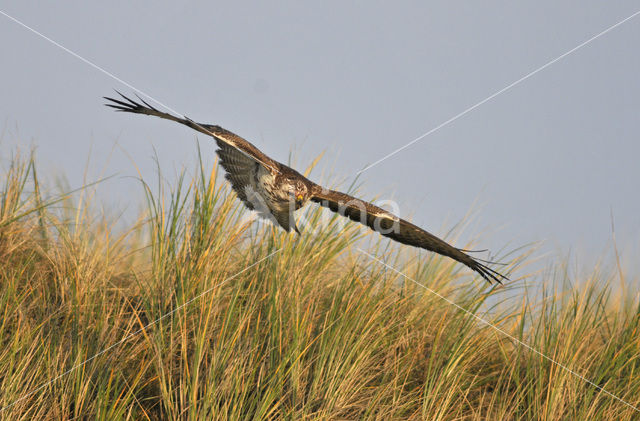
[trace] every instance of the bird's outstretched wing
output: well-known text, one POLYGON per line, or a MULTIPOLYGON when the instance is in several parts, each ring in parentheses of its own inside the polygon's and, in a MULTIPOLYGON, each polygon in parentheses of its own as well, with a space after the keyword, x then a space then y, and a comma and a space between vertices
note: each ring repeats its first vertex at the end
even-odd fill
POLYGON ((227 172, 226 177, 231 183, 234 190, 239 197, 250 210, 256 207, 250 191, 252 187, 251 180, 255 175, 259 164, 273 174, 279 173, 279 164, 263 153, 255 146, 241 137, 217 125, 203 124, 197 123, 187 118, 181 118, 158 110, 140 98, 141 104, 117 92, 122 98, 118 99, 103 97, 111 103, 104 104, 119 111, 155 116, 180 123, 214 138, 219 148, 217 152, 221 160, 221 164, 227 172))
POLYGON ((502 284, 502 280, 507 278, 466 253, 462 250, 452 246, 441 239, 414 225, 372 204, 343 193, 316 186, 311 200, 355 221, 366 225, 382 235, 401 243, 425 249, 451 258, 467 266, 478 273, 489 282, 494 281, 502 284))

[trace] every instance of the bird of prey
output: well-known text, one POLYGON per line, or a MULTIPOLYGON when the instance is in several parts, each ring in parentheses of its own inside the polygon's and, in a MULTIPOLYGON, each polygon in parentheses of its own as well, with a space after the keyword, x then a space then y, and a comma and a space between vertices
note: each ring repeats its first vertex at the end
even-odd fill
POLYGON ((270 158, 245 139, 217 125, 199 124, 188 118, 181 118, 158 110, 139 97, 139 103, 119 93, 120 99, 104 97, 110 103, 104 104, 119 111, 155 116, 180 123, 214 138, 219 148, 217 152, 222 166, 226 171, 226 177, 236 194, 249 209, 258 211, 262 216, 270 218, 287 231, 293 229, 300 235, 292 213, 304 206, 309 200, 360 223, 364 224, 383 235, 400 243, 425 249, 451 258, 465 265, 482 276, 485 280, 499 282, 506 277, 482 263, 491 263, 471 256, 464 250, 455 247, 415 225, 377 206, 344 193, 325 188, 311 181, 293 169, 270 158))

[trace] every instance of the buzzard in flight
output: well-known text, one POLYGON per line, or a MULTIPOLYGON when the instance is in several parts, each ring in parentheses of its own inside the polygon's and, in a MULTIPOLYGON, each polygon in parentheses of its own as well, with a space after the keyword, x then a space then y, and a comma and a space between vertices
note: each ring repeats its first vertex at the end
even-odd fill
POLYGON ((471 257, 463 250, 452 246, 439 238, 375 205, 340 192, 327 189, 311 181, 293 169, 268 157, 252 144, 239 136, 217 125, 199 124, 187 118, 181 118, 158 110, 140 98, 141 104, 117 92, 123 97, 119 99, 104 97, 110 103, 104 104, 119 111, 149 115, 175 121, 214 138, 219 148, 217 152, 222 166, 227 172, 226 176, 237 195, 249 209, 255 210, 278 224, 287 231, 293 229, 299 234, 293 215, 294 211, 301 208, 310 200, 315 202, 355 221, 364 224, 383 235, 401 243, 425 249, 451 258, 467 266, 478 273, 486 280, 499 282, 506 277, 482 263, 492 263, 471 257))

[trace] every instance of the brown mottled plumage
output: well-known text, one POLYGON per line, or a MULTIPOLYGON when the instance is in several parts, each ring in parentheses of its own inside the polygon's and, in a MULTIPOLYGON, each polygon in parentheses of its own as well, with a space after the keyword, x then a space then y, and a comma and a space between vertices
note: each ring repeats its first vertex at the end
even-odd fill
POLYGON ((314 183, 293 169, 270 158, 249 142, 220 126, 196 123, 187 118, 181 118, 159 111, 141 99, 143 105, 130 99, 119 93, 123 100, 104 97, 110 102, 106 105, 120 111, 156 116, 183 124, 191 128, 214 138, 219 148, 217 152, 222 166, 227 172, 226 176, 238 196, 248 208, 259 212, 262 216, 270 219, 288 231, 292 229, 300 233, 295 224, 293 213, 311 200, 357 222, 363 223, 375 231, 398 242, 432 251, 451 258, 467 266, 478 273, 486 280, 499 282, 506 277, 488 267, 468 254, 420 228, 372 204, 343 193, 326 189, 314 183))

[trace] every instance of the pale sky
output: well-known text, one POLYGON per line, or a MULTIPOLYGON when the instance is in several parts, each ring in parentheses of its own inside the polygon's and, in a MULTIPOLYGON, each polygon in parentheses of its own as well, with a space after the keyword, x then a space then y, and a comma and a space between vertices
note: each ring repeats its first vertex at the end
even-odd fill
MULTIPOLYGON (((348 186, 357 172, 640 10, 636 1, 538 1, 507 1, 222 3, 200 2, 2 2, 1 10, 161 102, 199 122, 218 124, 248 139, 272 157, 286 163, 292 149, 300 170, 322 151, 327 151, 318 168, 348 186)), ((477 203, 474 219, 463 240, 482 232, 478 246, 496 251, 543 240, 542 251, 563 259, 569 252, 577 266, 588 267, 611 248, 611 211, 615 217, 616 239, 626 265, 635 275, 640 267, 640 14, 361 174, 363 198, 391 198, 399 204, 402 215, 435 234, 443 234, 477 203)), ((36 145, 41 173, 65 173, 73 188, 81 185, 85 164, 90 156, 89 180, 117 173, 99 189, 101 200, 113 209, 138 209, 143 199, 132 158, 148 180, 155 178, 154 149, 170 182, 180 167, 193 168, 197 137, 210 162, 214 160, 214 142, 172 122, 109 111, 100 97, 113 95, 113 88, 130 95, 133 90, 0 14, 1 75, 0 82, 0 157, 5 165, 13 147, 36 145)))

